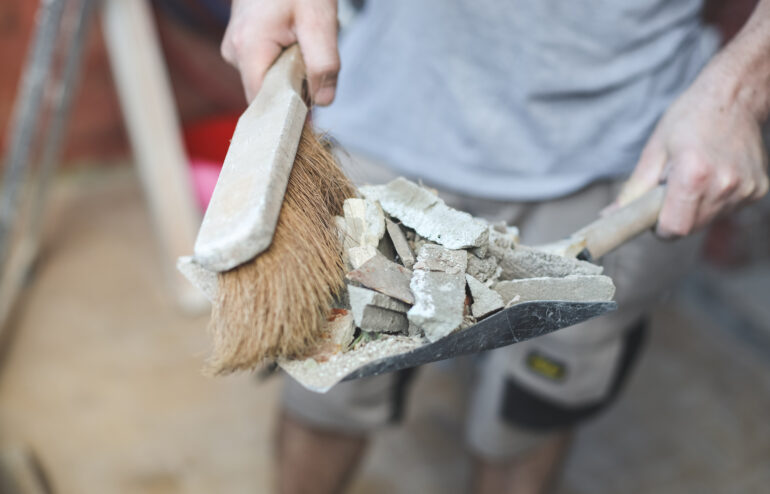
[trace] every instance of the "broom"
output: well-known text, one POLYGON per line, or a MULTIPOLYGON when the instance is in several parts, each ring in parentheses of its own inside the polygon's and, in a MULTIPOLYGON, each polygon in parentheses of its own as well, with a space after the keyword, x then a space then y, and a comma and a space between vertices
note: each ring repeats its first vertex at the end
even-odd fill
POLYGON ((354 195, 355 189, 341 171, 329 149, 318 140, 306 118, 308 109, 302 97, 305 69, 298 46, 294 45, 285 50, 268 71, 259 92, 239 120, 213 194, 196 239, 194 260, 203 268, 217 273, 217 289, 209 328, 213 338, 213 350, 205 370, 210 375, 250 369, 268 359, 297 356, 306 353, 317 341, 333 300, 343 287, 343 262, 334 217, 342 212, 343 200, 354 195))
POLYGON ((353 186, 340 169, 328 148, 317 139, 310 125, 305 123, 272 242, 268 249, 251 261, 218 275, 218 292, 214 301, 209 329, 213 338, 213 351, 205 370, 211 374, 221 374, 253 368, 265 360, 302 355, 318 342, 321 326, 328 316, 332 302, 343 287, 344 265, 333 216, 342 214, 343 201, 355 194, 353 186))

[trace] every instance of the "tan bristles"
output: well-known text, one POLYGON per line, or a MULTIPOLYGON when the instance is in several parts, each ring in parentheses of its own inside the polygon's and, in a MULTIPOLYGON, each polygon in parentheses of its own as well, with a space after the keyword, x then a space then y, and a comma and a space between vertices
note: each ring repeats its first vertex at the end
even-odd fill
POLYGON ((223 374, 239 370, 248 370, 268 359, 297 356, 306 352, 318 341, 321 324, 327 316, 333 299, 343 287, 343 263, 333 215, 341 214, 344 200, 355 195, 353 186, 339 168, 335 159, 305 123, 271 247, 253 260, 229 271, 219 274, 218 294, 214 302, 209 329, 213 337, 213 349, 206 371, 211 374, 223 374))

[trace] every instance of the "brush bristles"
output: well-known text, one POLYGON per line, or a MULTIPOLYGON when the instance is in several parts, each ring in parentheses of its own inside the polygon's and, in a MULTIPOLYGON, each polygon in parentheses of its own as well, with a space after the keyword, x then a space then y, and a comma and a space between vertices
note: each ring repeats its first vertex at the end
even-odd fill
POLYGON ((344 200, 354 195, 354 188, 339 168, 335 160, 306 123, 301 138, 271 246, 253 260, 229 271, 219 274, 218 294, 214 301, 210 329, 213 339, 213 349, 206 371, 211 374, 223 374, 239 370, 248 370, 268 359, 303 355, 318 342, 321 327, 328 314, 333 299, 343 287, 344 268, 334 218, 341 213, 344 200))

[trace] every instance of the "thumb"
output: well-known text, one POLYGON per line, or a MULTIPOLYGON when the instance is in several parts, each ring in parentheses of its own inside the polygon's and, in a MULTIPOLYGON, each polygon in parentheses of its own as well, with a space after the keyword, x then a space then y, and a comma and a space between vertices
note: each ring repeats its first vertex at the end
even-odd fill
POLYGON ((631 176, 622 187, 621 191, 616 199, 614 206, 619 207, 624 206, 640 197, 657 186, 662 181, 665 170, 667 159, 667 154, 663 145, 657 137, 653 134, 642 152, 639 160, 631 176))

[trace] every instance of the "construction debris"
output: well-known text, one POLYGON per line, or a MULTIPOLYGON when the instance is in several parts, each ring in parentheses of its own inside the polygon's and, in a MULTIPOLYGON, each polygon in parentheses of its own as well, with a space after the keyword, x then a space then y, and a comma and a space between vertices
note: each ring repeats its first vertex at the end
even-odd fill
POLYGON ((415 262, 415 258, 411 248, 403 231, 399 225, 389 219, 385 219, 386 229, 396 253, 404 266, 409 269, 412 269, 415 262))
POLYGON ((466 275, 466 278, 473 302, 471 306, 471 313, 474 318, 480 319, 498 310, 502 309, 505 305, 502 296, 497 292, 489 288, 480 281, 470 275, 466 275))
POLYGON ((464 250, 451 250, 435 244, 425 244, 420 249, 414 269, 419 269, 427 271, 442 271, 451 274, 456 274, 465 273, 468 261, 468 253, 464 250))
POLYGON ((365 199, 349 198, 344 201, 343 209, 344 217, 347 227, 347 231, 357 245, 362 246, 369 245, 376 248, 385 232, 384 214, 380 206, 376 203, 365 199))
POLYGON ((488 240, 489 230, 487 223, 468 214, 449 207, 438 196, 414 183, 400 177, 385 185, 360 187, 360 192, 370 201, 378 201, 384 211, 400 220, 402 224, 415 230, 419 235, 451 249, 460 249, 486 246, 488 240))
POLYGON ((449 334, 459 327, 463 320, 465 295, 465 275, 461 273, 454 274, 438 271, 428 271, 416 268, 412 277, 410 286, 415 298, 415 304, 407 314, 409 321, 422 329, 427 339, 432 342, 437 340, 449 334))
POLYGON ((349 286, 348 291, 351 310, 355 325, 363 330, 371 332, 400 333, 405 332, 409 324, 406 315, 409 305, 381 293, 361 287, 349 286))
POLYGON ((344 351, 348 349, 352 343, 356 327, 354 323, 354 318, 350 311, 342 309, 333 309, 332 313, 328 319, 325 329, 330 335, 330 341, 344 351))
MULTIPOLYGON (((291 373, 315 373, 333 370, 333 374, 346 375, 349 367, 362 359, 370 361, 397 351, 407 351, 465 329, 511 305, 534 300, 610 301, 614 294, 614 285, 599 266, 519 244, 517 228, 500 223, 492 224, 449 207, 432 191, 399 177, 386 185, 361 187, 363 197, 344 201, 343 215, 335 218, 347 267, 347 297, 342 297, 328 320, 322 345, 304 360, 282 361, 281 366, 291 373), (348 352, 349 359, 339 359, 337 353, 348 352)), ((205 270, 190 258, 180 258, 178 268, 210 298, 215 297, 217 286, 216 274, 205 270)))
POLYGON ((356 246, 349 249, 347 251, 350 264, 354 269, 358 269, 369 260, 378 254, 378 250, 374 246, 368 245, 361 246, 356 246))
POLYGON ((614 285, 609 277, 594 275, 569 275, 561 278, 547 277, 505 281, 498 282, 493 288, 501 297, 506 306, 527 301, 544 300, 597 301, 612 300, 615 290, 614 285))
POLYGON ((409 304, 414 304, 414 297, 409 287, 412 274, 410 270, 393 262, 378 254, 364 263, 363 265, 347 274, 346 279, 359 283, 365 287, 385 294, 409 304))
POLYGON ((500 278, 504 280, 545 277, 563 277, 574 274, 587 275, 598 275, 602 273, 602 267, 587 262, 543 252, 521 245, 514 248, 495 249, 490 245, 490 252, 497 260, 501 268, 500 278))

